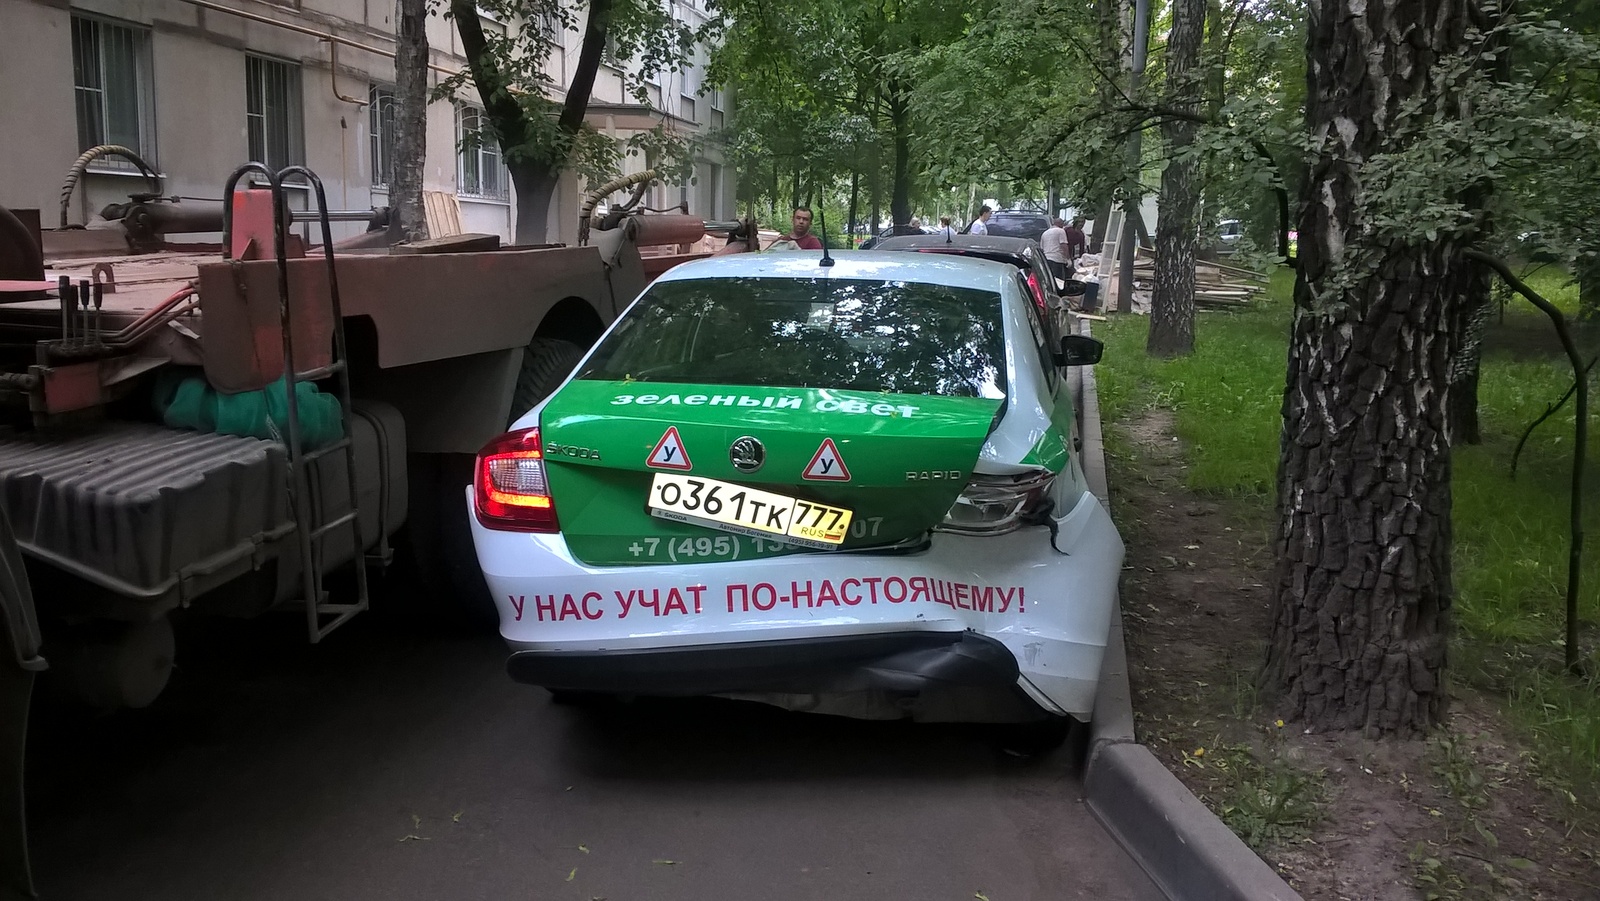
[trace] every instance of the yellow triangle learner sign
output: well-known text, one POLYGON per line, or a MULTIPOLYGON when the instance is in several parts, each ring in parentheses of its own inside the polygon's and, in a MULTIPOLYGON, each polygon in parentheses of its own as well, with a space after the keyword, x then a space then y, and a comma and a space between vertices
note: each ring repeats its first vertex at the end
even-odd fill
POLYGON ((662 437, 657 443, 647 459, 646 466, 662 469, 688 471, 692 469, 692 464, 684 447, 676 427, 669 427, 662 437))
POLYGON ((802 474, 802 478, 806 480, 837 481, 849 481, 851 477, 848 469, 831 438, 826 438, 813 456, 802 474))

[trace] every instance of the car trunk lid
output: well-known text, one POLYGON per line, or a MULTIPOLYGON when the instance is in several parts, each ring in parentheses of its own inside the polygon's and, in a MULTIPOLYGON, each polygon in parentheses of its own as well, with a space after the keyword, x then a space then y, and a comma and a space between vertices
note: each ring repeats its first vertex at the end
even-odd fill
POLYGON ((590 565, 710 562, 808 550, 774 536, 757 537, 651 516, 651 486, 657 472, 721 481, 851 511, 851 524, 838 550, 884 547, 915 540, 940 523, 969 477, 1003 402, 994 398, 933 396, 807 388, 712 385, 577 379, 566 385, 542 410, 540 424, 551 492, 567 544, 577 558, 590 565), (734 464, 736 442, 744 467, 734 464))

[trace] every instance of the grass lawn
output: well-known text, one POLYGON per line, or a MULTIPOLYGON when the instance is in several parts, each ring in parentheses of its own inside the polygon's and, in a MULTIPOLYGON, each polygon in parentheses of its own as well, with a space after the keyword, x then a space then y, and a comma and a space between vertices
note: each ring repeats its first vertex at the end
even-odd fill
MULTIPOLYGON (((1505 699, 1507 712, 1528 737, 1550 774, 1573 786, 1592 785, 1600 776, 1600 616, 1600 548, 1590 541, 1584 557, 1580 609, 1590 677, 1584 681, 1561 673, 1568 543, 1568 498, 1574 418, 1571 403, 1534 433, 1523 452, 1516 479, 1510 476, 1510 455, 1523 429, 1568 388, 1572 375, 1545 316, 1518 298, 1492 327, 1479 385, 1483 444, 1457 447, 1454 454, 1455 605, 1457 630, 1451 661, 1454 677, 1505 699)), ((1105 360, 1096 370, 1104 419, 1114 422, 1153 405, 1171 409, 1186 450, 1190 488, 1241 503, 1269 516, 1274 500, 1293 273, 1277 271, 1267 298, 1245 312, 1201 314, 1197 326, 1197 352, 1188 358, 1162 362, 1145 356, 1146 318, 1118 316, 1096 328, 1106 344, 1105 360)), ((1563 272, 1546 269, 1528 274, 1531 286, 1569 312, 1576 312, 1576 291, 1563 272)), ((1585 531, 1600 534, 1600 440, 1591 440, 1586 480, 1585 531)), ((1591 433, 1600 404, 1600 392, 1591 379, 1591 433)))

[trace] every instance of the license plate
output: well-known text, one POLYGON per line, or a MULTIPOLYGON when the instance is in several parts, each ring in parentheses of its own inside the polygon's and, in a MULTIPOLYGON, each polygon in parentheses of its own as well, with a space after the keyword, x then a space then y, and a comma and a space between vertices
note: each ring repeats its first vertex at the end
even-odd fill
POLYGON ((652 516, 755 537, 769 538, 800 546, 827 549, 839 547, 848 531, 853 511, 732 483, 669 473, 656 473, 651 484, 648 506, 652 516))

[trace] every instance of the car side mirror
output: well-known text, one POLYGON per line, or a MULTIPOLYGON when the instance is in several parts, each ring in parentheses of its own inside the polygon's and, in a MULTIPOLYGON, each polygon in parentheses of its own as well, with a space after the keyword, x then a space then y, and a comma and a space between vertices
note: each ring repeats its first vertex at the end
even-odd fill
POLYGON ((1058 366, 1078 366, 1098 364, 1103 354, 1103 343, 1092 337, 1080 335, 1066 335, 1061 338, 1061 349, 1056 361, 1058 366))

